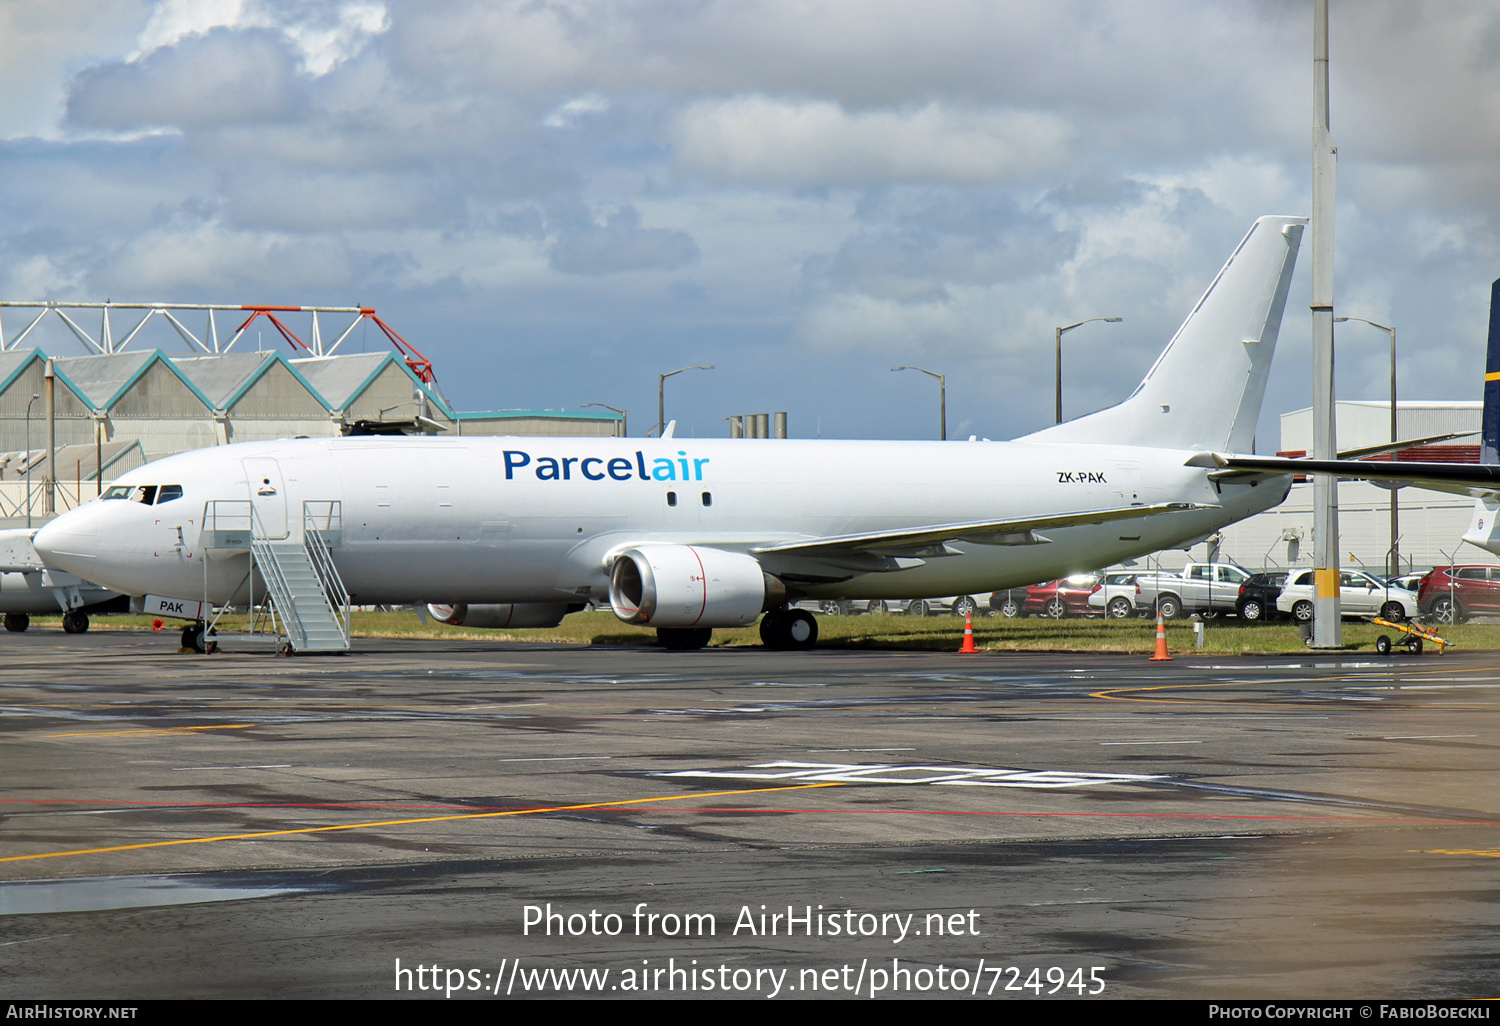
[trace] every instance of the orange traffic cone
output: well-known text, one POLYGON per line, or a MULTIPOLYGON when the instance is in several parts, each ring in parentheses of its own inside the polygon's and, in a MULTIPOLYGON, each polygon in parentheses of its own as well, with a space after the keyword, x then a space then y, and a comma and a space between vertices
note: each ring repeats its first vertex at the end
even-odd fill
POLYGON ((959 651, 961 654, 966 653, 977 653, 973 637, 972 622, 972 612, 968 612, 966 615, 963 644, 959 651))
POLYGON ((1164 619, 1159 612, 1157 623, 1155 653, 1149 661, 1172 661, 1172 657, 1168 653, 1165 631, 1164 619))

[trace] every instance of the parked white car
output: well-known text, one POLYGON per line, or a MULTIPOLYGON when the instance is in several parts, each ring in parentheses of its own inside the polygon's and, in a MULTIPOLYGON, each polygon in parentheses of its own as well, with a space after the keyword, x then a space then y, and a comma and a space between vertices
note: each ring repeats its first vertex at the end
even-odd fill
MULTIPOLYGON (((1417 602, 1414 594, 1398 586, 1389 586, 1364 572, 1340 571, 1340 600, 1343 613, 1349 616, 1379 616, 1387 620, 1398 621, 1409 619, 1417 614, 1417 602)), ((1277 608, 1299 622, 1308 622, 1313 618, 1314 601, 1313 570, 1304 570, 1290 577, 1277 601, 1277 608)))
POLYGON ((1096 589, 1088 598, 1089 607, 1103 610, 1109 618, 1126 618, 1137 614, 1141 589, 1137 581, 1138 572, 1133 571, 1107 571, 1096 589))

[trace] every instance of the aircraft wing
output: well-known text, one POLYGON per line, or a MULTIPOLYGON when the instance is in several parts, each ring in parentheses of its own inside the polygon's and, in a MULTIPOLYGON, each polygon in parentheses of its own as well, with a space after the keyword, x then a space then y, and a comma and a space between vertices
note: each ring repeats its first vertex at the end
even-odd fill
POLYGON ((1226 477, 1241 474, 1294 474, 1325 473, 1349 479, 1367 480, 1377 484, 1385 482, 1391 486, 1410 485, 1432 490, 1477 497, 1500 497, 1500 465, 1439 463, 1406 461, 1330 460, 1282 457, 1242 456, 1203 453, 1190 462, 1191 466, 1216 466, 1226 477))
POLYGON ((834 557, 864 554, 879 556, 912 557, 956 555, 956 550, 944 551, 944 542, 961 541, 995 545, 1039 544, 1051 541, 1036 533, 1044 530, 1096 524, 1212 507, 1191 503, 1158 503, 1045 515, 1030 518, 977 521, 835 536, 757 547, 750 550, 753 555, 777 555, 817 557, 834 557))

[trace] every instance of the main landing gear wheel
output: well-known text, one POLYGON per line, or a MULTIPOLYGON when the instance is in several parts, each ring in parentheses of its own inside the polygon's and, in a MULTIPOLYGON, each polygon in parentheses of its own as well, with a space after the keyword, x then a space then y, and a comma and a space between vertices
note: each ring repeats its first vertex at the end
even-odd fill
POLYGON ((768 649, 780 651, 810 649, 815 646, 819 634, 816 619, 805 611, 794 609, 768 612, 761 620, 760 632, 763 643, 768 649))
POLYGON ((23 632, 27 630, 29 626, 29 615, 24 613, 9 613, 4 615, 3 623, 6 630, 10 632, 23 632))
POLYGON ((71 634, 80 634, 87 631, 90 623, 89 618, 85 613, 73 611, 64 614, 62 618, 62 626, 65 632, 71 634))
POLYGON ((201 622, 187 625, 183 629, 181 635, 181 647, 199 654, 206 653, 204 626, 201 622))
POLYGON ((689 651, 703 649, 711 639, 712 628, 657 628, 658 643, 664 648, 670 651, 689 651))

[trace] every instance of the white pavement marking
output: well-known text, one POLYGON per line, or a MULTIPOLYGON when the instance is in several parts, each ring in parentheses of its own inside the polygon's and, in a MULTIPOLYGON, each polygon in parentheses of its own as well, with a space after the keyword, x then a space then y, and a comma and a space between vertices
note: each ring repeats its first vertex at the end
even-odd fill
POLYGON ((730 770, 688 770, 651 774, 658 777, 764 780, 794 780, 806 782, 893 784, 936 784, 1036 788, 1077 787, 1111 783, 1128 784, 1165 779, 1158 775, 1088 773, 1082 772, 981 768, 955 766, 830 764, 779 761, 730 770))

